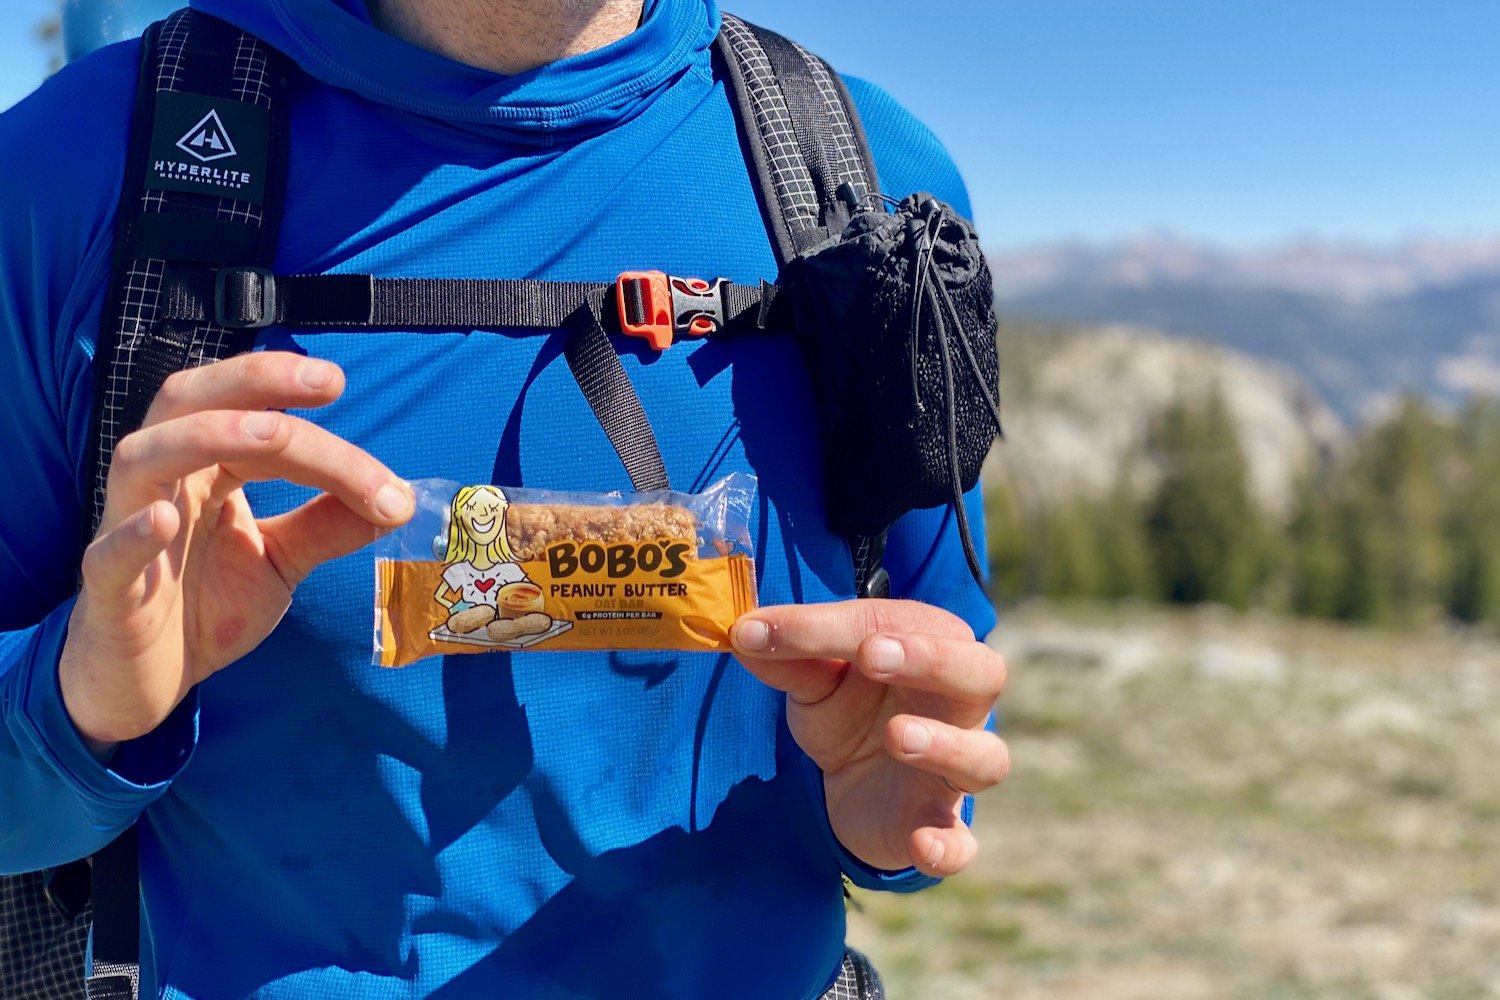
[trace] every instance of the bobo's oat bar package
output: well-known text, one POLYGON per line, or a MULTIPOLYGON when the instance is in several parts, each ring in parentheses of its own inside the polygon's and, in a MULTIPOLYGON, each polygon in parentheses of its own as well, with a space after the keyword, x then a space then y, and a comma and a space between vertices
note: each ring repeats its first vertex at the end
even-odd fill
POLYGON ((377 543, 374 663, 395 668, 427 656, 495 651, 651 649, 700 651, 729 649, 728 629, 741 614, 756 607, 756 589, 748 526, 756 485, 754 477, 736 472, 700 493, 598 494, 459 484, 440 480, 415 480, 416 514, 406 526, 377 543))

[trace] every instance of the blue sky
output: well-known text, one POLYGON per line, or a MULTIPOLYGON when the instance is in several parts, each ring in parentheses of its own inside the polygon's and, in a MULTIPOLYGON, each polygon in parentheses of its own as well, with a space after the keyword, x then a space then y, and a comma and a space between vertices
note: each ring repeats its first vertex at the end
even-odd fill
MULTIPOLYGON (((1493 49, 1500 32, 1500 2, 1485 0, 737 0, 725 6, 800 39, 844 71, 879 82, 930 124, 950 148, 969 182, 981 231, 997 247, 1074 238, 1101 241, 1157 229, 1231 245, 1259 245, 1304 235, 1386 243, 1409 235, 1458 236, 1500 233, 1500 62, 1493 49)), ((0 107, 7 106, 40 81, 46 57, 25 28, 49 10, 54 0, 0 0, 10 15, 0 39, 0 107)))

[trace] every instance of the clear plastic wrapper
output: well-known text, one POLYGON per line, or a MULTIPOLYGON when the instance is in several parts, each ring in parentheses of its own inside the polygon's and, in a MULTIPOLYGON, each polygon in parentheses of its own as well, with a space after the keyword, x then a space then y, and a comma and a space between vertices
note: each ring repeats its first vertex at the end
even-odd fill
POLYGON ((377 543, 374 663, 395 668, 427 656, 495 651, 651 649, 700 651, 729 649, 728 630, 738 616, 756 607, 756 588, 748 525, 757 484, 753 476, 736 472, 699 493, 600 494, 460 484, 434 479, 413 481, 417 512, 408 524, 377 543))

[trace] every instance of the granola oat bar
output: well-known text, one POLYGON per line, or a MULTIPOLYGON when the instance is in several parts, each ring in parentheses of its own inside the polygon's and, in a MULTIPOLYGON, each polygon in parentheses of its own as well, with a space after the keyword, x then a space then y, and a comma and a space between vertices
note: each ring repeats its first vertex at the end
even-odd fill
POLYGON ((630 506, 609 506, 566 504, 531 504, 515 503, 507 511, 506 532, 516 558, 524 560, 544 559, 549 545, 564 541, 613 543, 677 539, 691 541, 696 537, 697 523, 693 513, 684 507, 664 504, 645 504, 630 506))

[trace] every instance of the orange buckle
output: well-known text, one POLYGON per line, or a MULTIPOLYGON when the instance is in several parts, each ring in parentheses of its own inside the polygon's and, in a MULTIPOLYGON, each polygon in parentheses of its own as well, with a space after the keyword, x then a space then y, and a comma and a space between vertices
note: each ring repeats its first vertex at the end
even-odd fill
POLYGON ((725 313, 721 290, 727 282, 722 278, 709 282, 701 279, 670 276, 661 271, 623 272, 616 280, 616 295, 621 328, 624 333, 644 339, 656 350, 663 351, 680 336, 705 336, 724 326, 725 313))

